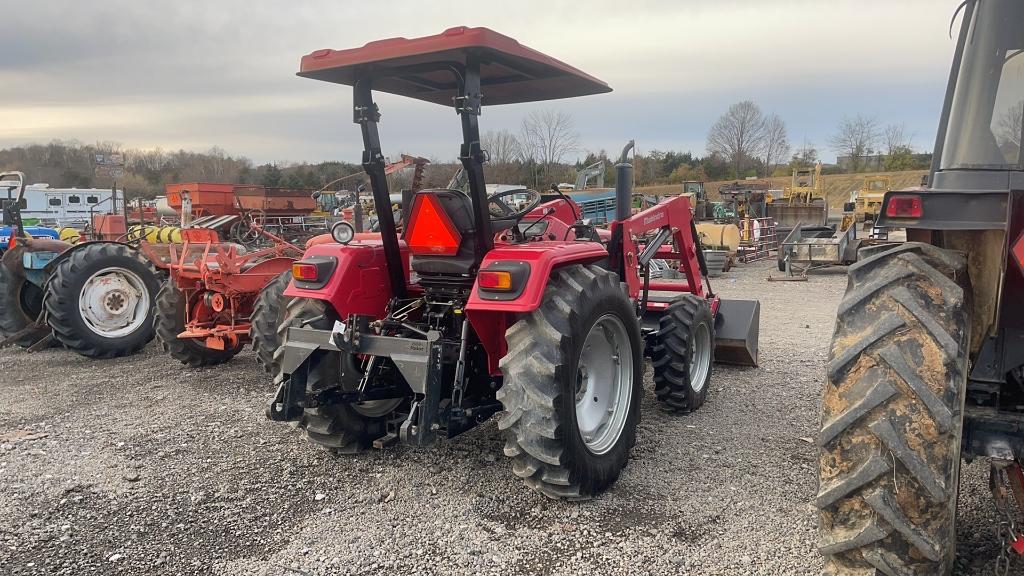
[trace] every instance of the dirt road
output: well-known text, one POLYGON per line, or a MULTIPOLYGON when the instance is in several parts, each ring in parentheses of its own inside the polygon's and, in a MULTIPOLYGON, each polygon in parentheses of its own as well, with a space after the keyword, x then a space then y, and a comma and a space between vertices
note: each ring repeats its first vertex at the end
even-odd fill
MULTIPOLYGON (((266 421, 262 412, 271 389, 250 352, 226 366, 188 370, 161 354, 155 344, 133 358, 96 362, 56 349, 33 354, 6 349, 0 355, 0 574, 504 574, 597 574, 786 575, 819 573, 821 563, 815 551, 816 518, 809 502, 816 491, 815 469, 819 392, 836 307, 846 283, 842 273, 816 275, 805 283, 767 283, 773 262, 738 268, 713 283, 723 296, 756 296, 762 301, 761 366, 756 369, 716 367, 708 404, 695 414, 675 417, 657 408, 648 382, 637 448, 615 488, 595 501, 579 504, 554 502, 528 491, 511 472, 494 422, 423 451, 400 447, 339 459, 312 448, 291 427, 266 421)), ((994 510, 987 492, 987 466, 978 463, 965 467, 960 506, 960 574, 989 573, 996 550, 991 538, 994 510)))

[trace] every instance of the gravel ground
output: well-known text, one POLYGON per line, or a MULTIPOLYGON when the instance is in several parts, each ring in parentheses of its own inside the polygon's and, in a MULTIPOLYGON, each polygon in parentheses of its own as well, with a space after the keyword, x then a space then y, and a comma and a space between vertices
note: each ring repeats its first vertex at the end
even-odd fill
MULTIPOLYGON (((494 574, 817 574, 822 565, 815 551, 816 517, 809 502, 816 491, 816 450, 809 441, 817 432, 819 392, 835 310, 846 283, 842 271, 812 276, 807 283, 767 283, 774 262, 736 268, 713 284, 724 297, 758 297, 762 303, 760 368, 716 367, 708 403, 695 414, 674 417, 656 407, 648 379, 637 447, 616 486, 600 498, 581 504, 554 502, 528 491, 512 474, 493 420, 458 438, 421 451, 400 446, 339 459, 312 448, 290 427, 265 420, 262 412, 271 387, 249 352, 223 367, 184 369, 151 344, 140 356, 111 361, 91 361, 58 349, 31 354, 9 349, 0 351, 0 369, 6 376, 0 390, 0 574, 494 574)), ((964 466, 960 510, 958 574, 988 574, 997 548, 991 537, 995 514, 987 489, 987 465, 964 466)))

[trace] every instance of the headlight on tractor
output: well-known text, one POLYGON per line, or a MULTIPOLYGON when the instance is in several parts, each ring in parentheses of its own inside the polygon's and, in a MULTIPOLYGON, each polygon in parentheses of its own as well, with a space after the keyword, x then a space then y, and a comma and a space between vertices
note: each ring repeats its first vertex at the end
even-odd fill
POLYGON ((331 226, 331 234, 333 239, 340 244, 346 245, 354 239, 355 233, 354 227, 349 223, 345 221, 340 221, 331 226))

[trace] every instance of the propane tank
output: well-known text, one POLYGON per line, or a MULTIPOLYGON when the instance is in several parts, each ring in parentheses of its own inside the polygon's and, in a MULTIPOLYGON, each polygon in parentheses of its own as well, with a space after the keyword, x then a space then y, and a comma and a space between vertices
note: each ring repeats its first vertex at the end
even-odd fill
POLYGON ((170 226, 140 225, 133 225, 128 232, 128 238, 135 239, 144 240, 152 244, 182 244, 181 228, 170 226))
POLYGON ((69 227, 62 227, 58 229, 59 239, 70 244, 76 244, 81 241, 81 233, 77 229, 69 227))

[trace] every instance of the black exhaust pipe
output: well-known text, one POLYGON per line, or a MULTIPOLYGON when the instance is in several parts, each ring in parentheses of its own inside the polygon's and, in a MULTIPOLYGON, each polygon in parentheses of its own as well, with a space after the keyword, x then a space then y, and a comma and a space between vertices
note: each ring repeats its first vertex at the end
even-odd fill
POLYGON ((630 140, 623 149, 619 161, 616 165, 616 221, 622 221, 628 218, 632 215, 633 174, 633 165, 628 162, 628 155, 634 146, 634 141, 630 140))

